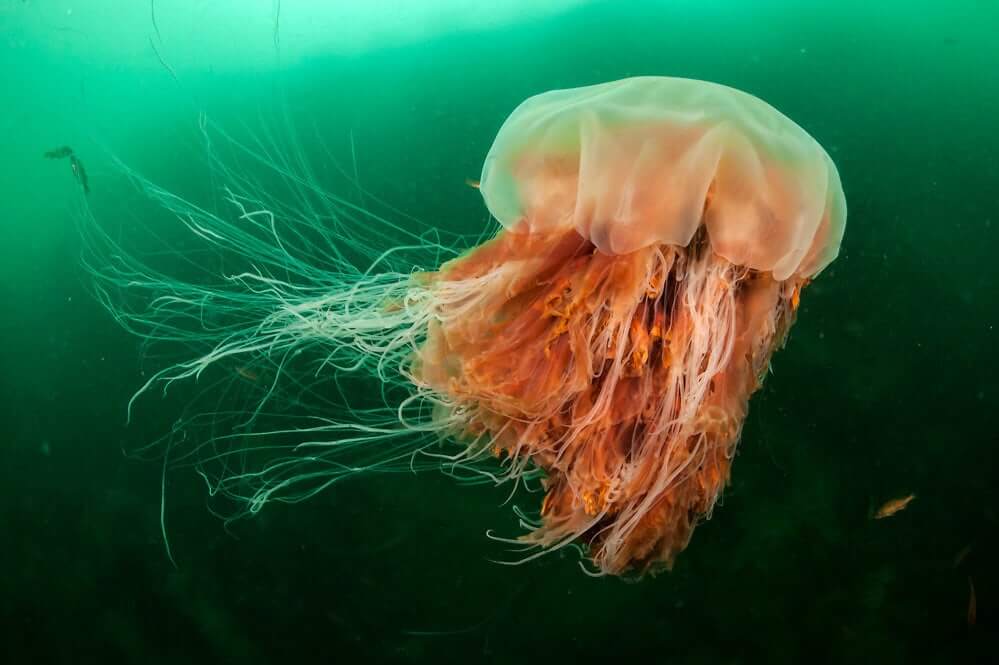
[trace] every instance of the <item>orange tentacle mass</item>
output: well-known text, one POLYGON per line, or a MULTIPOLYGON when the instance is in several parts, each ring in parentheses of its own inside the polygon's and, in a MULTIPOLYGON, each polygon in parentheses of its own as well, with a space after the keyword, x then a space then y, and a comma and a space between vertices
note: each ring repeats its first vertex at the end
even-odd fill
POLYGON ((686 248, 661 245, 618 256, 601 253, 574 231, 506 233, 445 266, 432 278, 440 300, 439 323, 432 328, 416 365, 416 378, 447 397, 454 410, 465 414, 465 435, 489 437, 493 452, 527 464, 511 465, 515 472, 536 464, 546 472, 546 494, 540 508, 542 525, 523 539, 546 548, 574 538, 585 544, 594 563, 607 573, 643 572, 670 565, 688 542, 697 521, 709 515, 727 480, 750 396, 792 322, 802 284, 794 277, 786 282, 732 265, 713 253, 702 233, 686 248))

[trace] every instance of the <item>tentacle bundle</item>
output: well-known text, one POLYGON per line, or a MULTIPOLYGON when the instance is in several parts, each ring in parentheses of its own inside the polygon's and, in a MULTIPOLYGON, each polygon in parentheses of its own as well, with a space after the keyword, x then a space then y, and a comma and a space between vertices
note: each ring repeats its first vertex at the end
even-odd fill
POLYGON ((581 541, 602 573, 644 572, 672 564, 699 520, 708 516, 726 483, 750 397, 760 383, 771 356, 792 323, 803 279, 776 280, 769 274, 733 265, 713 252, 703 233, 687 247, 656 245, 624 255, 605 255, 573 230, 559 234, 502 232, 496 239, 447 264, 431 278, 438 310, 412 374, 419 383, 442 394, 463 415, 461 434, 474 442, 489 440, 492 452, 503 459, 511 477, 539 466, 546 474, 541 523, 521 540, 546 550, 581 541))

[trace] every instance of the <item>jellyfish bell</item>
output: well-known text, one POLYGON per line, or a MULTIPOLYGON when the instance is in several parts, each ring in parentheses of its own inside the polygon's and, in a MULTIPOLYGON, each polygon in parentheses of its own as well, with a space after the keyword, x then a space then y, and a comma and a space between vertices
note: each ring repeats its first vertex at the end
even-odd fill
POLYGON ((732 263, 773 273, 776 279, 813 275, 835 259, 845 226, 846 205, 837 170, 824 149, 799 126, 760 99, 728 87, 703 81, 662 77, 637 77, 593 86, 542 93, 523 102, 503 124, 484 162, 480 189, 491 214, 512 232, 531 232, 571 226, 603 252, 620 256, 656 243, 687 247, 699 228, 706 229, 714 252, 732 263))
POLYGON ((750 397, 794 321, 803 287, 836 257, 847 209, 835 165, 818 144, 793 122, 751 95, 715 84, 681 79, 645 77, 538 95, 522 103, 503 124, 485 161, 479 191, 501 227, 490 241, 468 245, 412 230, 327 192, 310 175, 287 168, 306 161, 267 154, 268 140, 253 146, 220 136, 241 160, 267 168, 271 179, 243 176, 211 154, 215 180, 223 181, 228 212, 197 205, 129 174, 158 203, 213 251, 239 255, 245 271, 199 281, 180 281, 147 265, 94 223, 87 224, 85 250, 101 301, 125 327, 152 341, 179 342, 199 352, 154 373, 143 387, 195 378, 226 363, 266 380, 240 382, 259 391, 259 402, 226 434, 221 410, 206 415, 214 434, 191 451, 169 453, 170 460, 196 461, 213 494, 231 497, 255 512, 271 501, 299 501, 361 472, 407 470, 430 466, 513 486, 540 483, 544 491, 534 512, 517 511, 527 531, 512 542, 538 549, 521 561, 569 545, 580 545, 599 574, 639 574, 670 566, 724 490, 750 397), (346 375, 382 382, 358 409, 347 405, 357 392, 340 383, 346 375), (281 195, 250 189, 254 182, 274 182, 281 195), (291 398, 277 408, 285 385, 291 398))

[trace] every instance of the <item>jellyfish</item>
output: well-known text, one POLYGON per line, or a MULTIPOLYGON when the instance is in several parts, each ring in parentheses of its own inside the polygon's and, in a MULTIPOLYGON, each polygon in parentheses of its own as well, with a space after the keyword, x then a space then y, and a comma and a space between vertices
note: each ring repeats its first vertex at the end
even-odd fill
POLYGON ((167 450, 174 462, 196 462, 212 492, 229 495, 253 514, 271 501, 299 501, 357 474, 437 468, 461 479, 507 485, 536 504, 517 511, 523 533, 493 538, 525 548, 519 562, 573 545, 594 574, 638 576, 670 567, 724 491, 751 398, 794 322, 803 290, 837 255, 845 227, 846 203, 836 167, 821 146, 795 123, 755 96, 718 84, 678 78, 642 77, 543 93, 525 100, 502 125, 485 159, 478 190, 499 226, 484 243, 421 229, 324 191, 302 160, 277 159, 267 153, 270 140, 249 145, 225 136, 228 147, 270 169, 281 184, 273 195, 253 188, 256 182, 213 158, 227 212, 196 205, 131 173, 138 186, 214 252, 230 256, 228 270, 197 264, 213 278, 179 280, 151 266, 94 223, 89 225, 90 268, 101 300, 120 322, 149 341, 179 343, 195 352, 153 373, 136 397, 155 385, 203 377, 220 366, 235 366, 256 392, 254 406, 238 414, 209 411, 177 422, 213 424, 210 437, 167 450))

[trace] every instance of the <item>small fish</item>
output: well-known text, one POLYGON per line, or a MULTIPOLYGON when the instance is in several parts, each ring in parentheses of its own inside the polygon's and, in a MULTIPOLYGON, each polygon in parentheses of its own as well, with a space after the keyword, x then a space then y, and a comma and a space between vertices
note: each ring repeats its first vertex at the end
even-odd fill
POLYGON ((63 146, 50 150, 44 153, 44 157, 50 159, 59 159, 69 157, 73 154, 73 150, 68 146, 63 146))
POLYGON ((468 186, 475 189, 480 189, 480 183, 478 180, 474 180, 469 178, 465 178, 464 182, 468 186))
POLYGON ((969 587, 969 598, 967 614, 967 622, 969 626, 975 626, 977 619, 977 604, 975 590, 972 579, 969 575, 968 579, 969 587))
POLYGON ((44 152, 44 157, 50 159, 58 159, 69 158, 72 172, 86 194, 89 194, 89 187, 87 174, 80 160, 76 157, 72 148, 68 146, 63 146, 44 152))
POLYGON ((71 155, 69 157, 72 170, 77 180, 80 184, 85 194, 89 194, 88 178, 85 170, 81 162, 77 159, 75 155, 71 155))
POLYGON ((910 494, 907 496, 888 501, 879 508, 874 515, 874 519, 881 519, 889 517, 901 511, 906 508, 908 504, 916 498, 916 494, 910 494))
POLYGON ((959 566, 963 563, 972 550, 972 546, 973 545, 969 544, 959 551, 955 557, 953 563, 953 567, 957 568, 959 566))
POLYGON ((247 367, 241 366, 236 368, 236 373, 243 378, 255 382, 258 380, 258 375, 251 369, 247 367))

